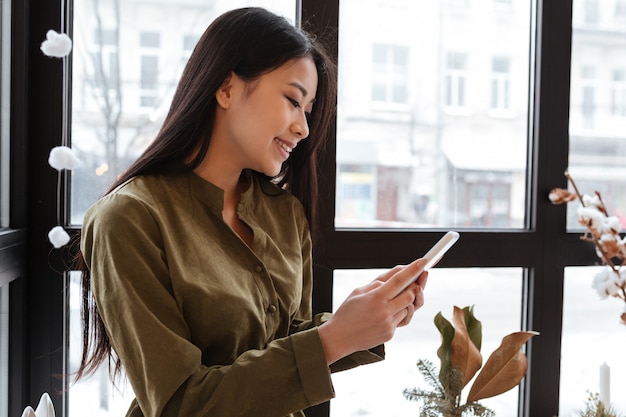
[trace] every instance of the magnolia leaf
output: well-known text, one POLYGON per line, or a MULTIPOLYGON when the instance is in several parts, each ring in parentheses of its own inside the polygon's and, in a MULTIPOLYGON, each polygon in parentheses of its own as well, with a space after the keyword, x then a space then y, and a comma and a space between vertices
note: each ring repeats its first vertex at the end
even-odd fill
POLYGON ((527 356, 520 350, 527 340, 540 333, 529 331, 513 332, 502 339, 501 345, 493 352, 478 375, 471 388, 467 400, 468 403, 495 396, 505 392, 518 385, 526 373, 528 366, 527 356))
POLYGON ((459 369, 463 375, 463 380, 461 388, 465 387, 481 367, 482 363, 482 357, 477 347, 469 337, 465 322, 465 311, 454 305, 453 320, 455 331, 451 346, 451 365, 459 369))
POLYGON ((441 362, 439 376, 439 380, 444 387, 448 387, 448 378, 451 366, 451 349, 452 339, 454 338, 455 330, 451 323, 439 312, 434 318, 434 322, 441 335, 441 346, 437 349, 437 354, 441 362))
POLYGON ((467 329, 470 338, 479 351, 481 350, 482 336, 482 325, 480 321, 475 318, 473 311, 473 306, 469 307, 462 308, 465 314, 465 325, 467 329))

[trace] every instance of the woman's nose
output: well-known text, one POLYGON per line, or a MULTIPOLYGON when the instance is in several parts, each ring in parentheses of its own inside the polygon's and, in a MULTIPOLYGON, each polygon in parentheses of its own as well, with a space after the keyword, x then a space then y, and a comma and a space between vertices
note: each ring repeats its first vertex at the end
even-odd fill
POLYGON ((294 122, 292 125, 292 132, 301 140, 307 138, 309 134, 309 130, 308 121, 306 116, 304 112, 301 112, 299 117, 294 122))

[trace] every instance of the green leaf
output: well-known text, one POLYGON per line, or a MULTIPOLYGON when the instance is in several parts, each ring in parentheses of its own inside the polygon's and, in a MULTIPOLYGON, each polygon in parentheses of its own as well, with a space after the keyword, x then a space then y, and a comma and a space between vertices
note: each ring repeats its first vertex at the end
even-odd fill
POLYGON ((437 354, 440 359, 441 363, 439 375, 439 380, 444 387, 448 386, 447 380, 451 366, 451 347, 452 339, 454 338, 455 330, 451 323, 439 312, 434 318, 434 322, 441 335, 441 344, 437 351, 437 354))
POLYGON ((473 311, 474 306, 468 306, 463 309, 465 316, 465 325, 467 329, 470 338, 479 351, 481 350, 482 336, 482 325, 480 321, 475 318, 473 311))
POLYGON ((501 344, 491 355, 478 375, 471 388, 467 400, 468 403, 495 396, 507 391, 519 384, 526 372, 528 367, 528 359, 520 349, 527 342, 525 341, 540 333, 527 331, 513 333, 503 338, 501 344))

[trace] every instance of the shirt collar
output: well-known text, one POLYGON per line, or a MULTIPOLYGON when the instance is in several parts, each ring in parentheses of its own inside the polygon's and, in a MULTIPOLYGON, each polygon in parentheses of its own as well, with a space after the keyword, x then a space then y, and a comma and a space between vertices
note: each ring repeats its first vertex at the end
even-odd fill
MULTIPOLYGON (((224 203, 224 190, 212 183, 200 177, 192 171, 190 175, 190 188, 192 192, 196 197, 210 208, 213 213, 221 215, 224 203)), ((259 185, 259 179, 249 171, 245 170, 242 175, 245 176, 248 187, 242 192, 238 209, 247 211, 252 205, 255 200, 254 195, 260 187, 267 194, 273 194, 265 190, 266 186, 259 185)), ((270 187, 276 187, 270 184, 270 187)))

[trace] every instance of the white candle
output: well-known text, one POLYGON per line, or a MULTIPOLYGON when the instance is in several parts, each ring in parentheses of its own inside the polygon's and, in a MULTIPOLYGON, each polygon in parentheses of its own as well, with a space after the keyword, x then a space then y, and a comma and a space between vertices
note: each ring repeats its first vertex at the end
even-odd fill
POLYGON ((610 367, 604 362, 600 367, 599 393, 599 399, 606 407, 610 407, 610 367))

